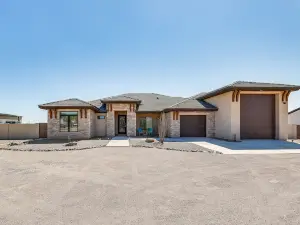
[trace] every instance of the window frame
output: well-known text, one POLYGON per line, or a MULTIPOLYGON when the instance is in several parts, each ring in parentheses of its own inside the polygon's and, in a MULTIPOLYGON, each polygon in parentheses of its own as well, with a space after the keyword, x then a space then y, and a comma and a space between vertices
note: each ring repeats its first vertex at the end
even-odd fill
POLYGON ((60 111, 59 124, 60 128, 59 126, 59 131, 62 132, 78 132, 78 114, 79 115, 78 111, 60 111), (77 124, 76 129, 77 127, 76 131, 70 131, 71 127, 71 118, 72 116, 76 116, 77 117, 76 124, 77 124), (67 129, 68 127, 67 131, 63 130, 60 129, 62 129, 61 124, 62 126, 61 120, 62 116, 65 117, 67 117, 67 129), (77 115, 62 115, 62 113, 76 113, 77 115))

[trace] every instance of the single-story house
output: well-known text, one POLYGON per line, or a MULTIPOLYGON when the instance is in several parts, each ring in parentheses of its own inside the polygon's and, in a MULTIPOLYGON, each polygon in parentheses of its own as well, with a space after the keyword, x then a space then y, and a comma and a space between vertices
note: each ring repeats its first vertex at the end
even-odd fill
POLYGON ((300 107, 298 108, 293 110, 288 113, 288 121, 290 129, 289 136, 289 138, 294 139, 300 139, 300 107))
POLYGON ((152 93, 128 93, 87 102, 79 99, 68 99, 39 105, 39 108, 48 110, 48 138, 91 138, 97 136, 114 136, 118 135, 133 136, 151 130, 156 136, 158 128, 158 119, 161 113, 165 113, 167 124, 167 137, 214 137, 229 140, 252 139, 280 139, 284 140, 288 138, 288 99, 291 92, 299 90, 300 86, 292 85, 239 81, 206 93, 200 93, 189 98, 175 97, 152 93))
POLYGON ((22 121, 22 116, 12 115, 10 114, 0 113, 0 124, 12 124, 21 123, 22 121))

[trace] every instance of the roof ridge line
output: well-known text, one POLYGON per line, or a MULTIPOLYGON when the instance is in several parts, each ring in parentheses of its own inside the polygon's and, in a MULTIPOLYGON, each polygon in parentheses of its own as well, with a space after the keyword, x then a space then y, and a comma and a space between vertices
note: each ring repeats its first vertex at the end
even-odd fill
POLYGON ((136 98, 130 97, 126 95, 121 95, 127 98, 129 98, 133 100, 136 100, 141 101, 141 100, 136 98))
POLYGON ((78 99, 76 100, 80 101, 84 103, 86 103, 92 106, 97 108, 97 107, 90 103, 83 100, 76 98, 72 98, 74 99, 78 99))
MULTIPOLYGON (((190 97, 185 99, 182 101, 177 103, 170 106, 168 107, 171 108, 184 102, 192 99, 197 95, 194 95, 190 97)), ((193 100, 199 100, 197 98, 193 100)))
POLYGON ((182 101, 177 103, 170 106, 168 107, 171 108, 175 106, 184 102, 193 98, 193 97, 194 96, 190 97, 182 101))

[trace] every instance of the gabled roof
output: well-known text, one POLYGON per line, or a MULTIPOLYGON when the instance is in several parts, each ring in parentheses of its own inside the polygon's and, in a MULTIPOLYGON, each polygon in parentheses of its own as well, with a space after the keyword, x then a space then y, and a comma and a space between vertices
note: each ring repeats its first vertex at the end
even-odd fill
POLYGON ((185 99, 182 97, 175 97, 154 93, 127 93, 126 96, 129 96, 133 98, 140 99, 141 101, 139 105, 138 104, 137 112, 159 112, 168 107, 179 102, 183 101, 185 99))
POLYGON ((260 90, 266 91, 291 90, 295 91, 300 89, 300 86, 296 85, 279 84, 273 83, 252 82, 247 81, 238 81, 207 93, 199 97, 198 99, 206 99, 212 97, 231 91, 235 90, 254 91, 262 91, 260 90))
POLYGON ((299 108, 297 108, 289 112, 288 114, 291 114, 296 112, 300 110, 300 106, 299 108))
POLYGON ((106 104, 101 102, 101 100, 99 99, 97 100, 89 101, 88 103, 92 104, 94 106, 99 109, 99 111, 104 113, 104 112, 108 111, 106 109, 106 104))
POLYGON ((159 112, 168 107, 179 102, 180 102, 186 98, 178 97, 173 97, 165 95, 163 95, 155 93, 126 93, 121 95, 120 95, 102 99, 95 100, 90 102, 92 104, 98 107, 99 107, 101 102, 130 102, 137 103, 137 112, 159 112))
POLYGON ((183 110, 191 111, 192 110, 197 111, 201 110, 206 111, 214 111, 218 110, 218 108, 209 103, 206 102, 202 100, 197 100, 197 99, 205 94, 205 92, 204 92, 197 94, 188 98, 165 109, 164 111, 168 111, 183 110))
POLYGON ((93 109, 97 111, 99 110, 93 105, 89 103, 79 99, 75 98, 70 98, 72 99, 69 99, 58 101, 48 103, 40 105, 39 104, 39 108, 43 109, 58 108, 88 108, 93 109))
POLYGON ((217 111, 218 109, 218 108, 209 103, 206 102, 202 100, 190 99, 188 99, 184 101, 176 104, 164 110, 165 111, 174 111, 178 110, 185 111, 183 110, 190 111, 217 111))

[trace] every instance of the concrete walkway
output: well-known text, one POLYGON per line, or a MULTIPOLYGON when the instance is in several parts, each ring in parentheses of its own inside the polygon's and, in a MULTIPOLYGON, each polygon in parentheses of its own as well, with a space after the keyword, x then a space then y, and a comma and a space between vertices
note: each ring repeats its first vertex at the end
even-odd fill
POLYGON ((203 147, 210 149, 214 151, 220 152, 224 154, 234 154, 232 153, 233 151, 227 148, 223 147, 207 142, 202 141, 200 142, 189 142, 203 147))
POLYGON ((112 138, 107 145, 107 147, 128 147, 129 145, 129 138, 127 137, 116 137, 112 138))
POLYGON ((240 142, 228 142, 220 140, 212 139, 207 138, 206 140, 193 141, 192 143, 212 150, 220 152, 224 154, 300 154, 300 144, 285 141, 275 140, 247 140, 240 142))

